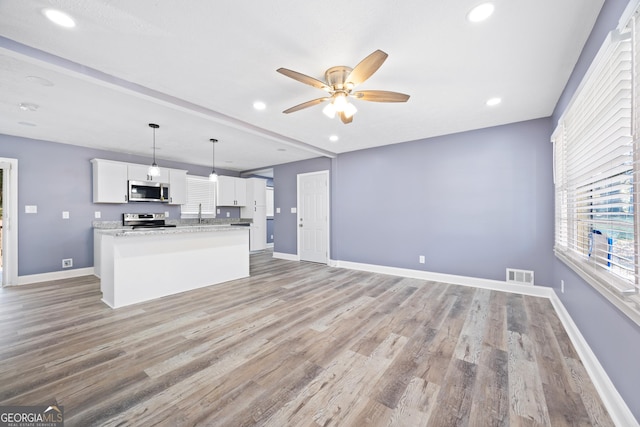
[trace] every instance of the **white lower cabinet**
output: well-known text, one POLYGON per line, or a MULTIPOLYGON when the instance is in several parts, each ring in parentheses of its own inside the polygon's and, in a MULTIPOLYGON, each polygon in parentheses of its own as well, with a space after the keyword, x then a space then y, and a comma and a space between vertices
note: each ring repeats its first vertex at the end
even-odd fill
POLYGON ((253 221, 250 230, 250 251, 257 251, 266 249, 267 240, 266 235, 267 235, 266 228, 266 206, 256 206, 252 207, 245 207, 241 209, 241 218, 251 218, 253 221))

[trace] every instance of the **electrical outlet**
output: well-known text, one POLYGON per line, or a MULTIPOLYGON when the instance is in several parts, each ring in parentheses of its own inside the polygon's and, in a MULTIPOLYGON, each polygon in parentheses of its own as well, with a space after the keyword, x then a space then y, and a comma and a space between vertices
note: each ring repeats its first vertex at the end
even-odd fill
POLYGON ((230 212, 226 212, 226 216, 227 218, 230 217, 230 212))
POLYGON ((62 214, 62 219, 69 219, 70 215, 69 217, 69 211, 63 211, 62 214))
POLYGON ((170 217, 170 213, 169 211, 165 211, 165 213, 164 213, 166 218, 169 218, 170 217))
POLYGON ((68 268, 72 267, 73 263, 73 262, 71 258, 67 259, 63 259, 62 262, 62 268, 68 268))
POLYGON ((100 219, 101 217, 101 212, 99 211, 95 211, 94 214, 94 218, 96 219, 100 219))
POLYGON ((420 255, 419 258, 419 263, 421 264, 425 264, 425 257, 424 255, 420 255))
POLYGON ((564 281, 565 280, 561 280, 561 293, 564 293, 565 292, 564 281))

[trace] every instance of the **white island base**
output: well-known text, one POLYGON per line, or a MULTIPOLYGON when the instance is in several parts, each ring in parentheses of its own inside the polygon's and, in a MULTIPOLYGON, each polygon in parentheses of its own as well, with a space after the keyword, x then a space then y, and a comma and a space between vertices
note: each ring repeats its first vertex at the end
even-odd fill
POLYGON ((104 232, 100 239, 101 289, 104 302, 113 309, 215 284, 249 276, 249 234, 247 229, 226 227, 223 229, 180 230, 111 232, 104 232))

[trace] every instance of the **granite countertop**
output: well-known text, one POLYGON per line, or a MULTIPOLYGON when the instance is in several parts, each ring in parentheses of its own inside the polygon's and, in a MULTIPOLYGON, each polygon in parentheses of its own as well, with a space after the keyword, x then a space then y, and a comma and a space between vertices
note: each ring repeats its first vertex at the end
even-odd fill
POLYGON ((131 227, 109 228, 94 228, 98 233, 115 237, 130 236, 156 235, 173 234, 204 232, 225 232, 242 230, 247 231, 248 227, 225 225, 185 225, 187 226, 182 226, 162 228, 142 228, 132 229, 131 227))
POLYGON ((235 226, 232 224, 251 223, 252 219, 236 218, 227 218, 223 219, 211 220, 205 223, 198 223, 197 220, 179 220, 167 221, 167 225, 175 225, 175 227, 157 228, 140 228, 134 229, 129 226, 123 226, 121 221, 94 221, 93 226, 94 230, 103 235, 116 236, 135 236, 203 232, 221 232, 243 230, 248 230, 247 226, 235 226))

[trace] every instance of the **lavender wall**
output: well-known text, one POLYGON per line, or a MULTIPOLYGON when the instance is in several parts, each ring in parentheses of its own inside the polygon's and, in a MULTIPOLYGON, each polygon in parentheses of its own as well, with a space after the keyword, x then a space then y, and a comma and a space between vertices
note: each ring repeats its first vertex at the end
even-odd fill
POLYGON ((333 243, 332 259, 500 280, 504 280, 506 267, 534 270, 537 284, 548 284, 552 278, 550 269, 553 225, 550 119, 542 119, 338 155, 336 165, 334 191, 333 243), (419 255, 425 255, 426 264, 418 263, 419 255))
POLYGON ((297 174, 312 172, 331 169, 331 160, 327 158, 316 158, 308 160, 279 165, 273 167, 274 205, 274 212, 273 230, 274 238, 274 252, 290 254, 297 254, 297 223, 296 225, 297 214, 291 212, 291 208, 297 207, 297 174), (280 208, 280 213, 276 213, 278 208, 280 208))
MULTIPOLYGON (((554 258, 552 284, 560 298, 601 364, 636 418, 640 421, 640 399, 638 395, 640 388, 640 370, 637 365, 640 354, 640 328, 612 305, 593 288, 560 261, 554 258), (565 293, 560 293, 560 280, 565 282, 565 293)), ((606 0, 598 19, 568 83, 557 105, 553 115, 554 128, 563 113, 608 33, 617 27, 618 22, 628 3, 626 0, 606 0)))
MULTIPOLYGON (((0 157, 18 158, 18 276, 53 272, 62 270, 61 263, 62 258, 73 258, 73 268, 93 267, 93 242, 92 223, 95 211, 101 211, 101 220, 121 220, 122 212, 170 212, 170 218, 180 218, 180 207, 158 203, 96 204, 92 203, 92 175, 91 158, 100 158, 144 164, 150 163, 151 159, 143 157, 90 149, 69 145, 4 135, 0 135, 0 157), (38 214, 25 214, 25 205, 37 205, 38 214), (69 211, 70 219, 62 219, 62 211, 69 211)), ((159 160, 160 166, 188 170, 191 174, 206 176, 211 170, 206 167, 159 160)), ((240 208, 221 208, 223 217, 229 211, 232 217, 239 217, 240 208)), ((238 175, 227 171, 220 171, 225 174, 238 175)))

